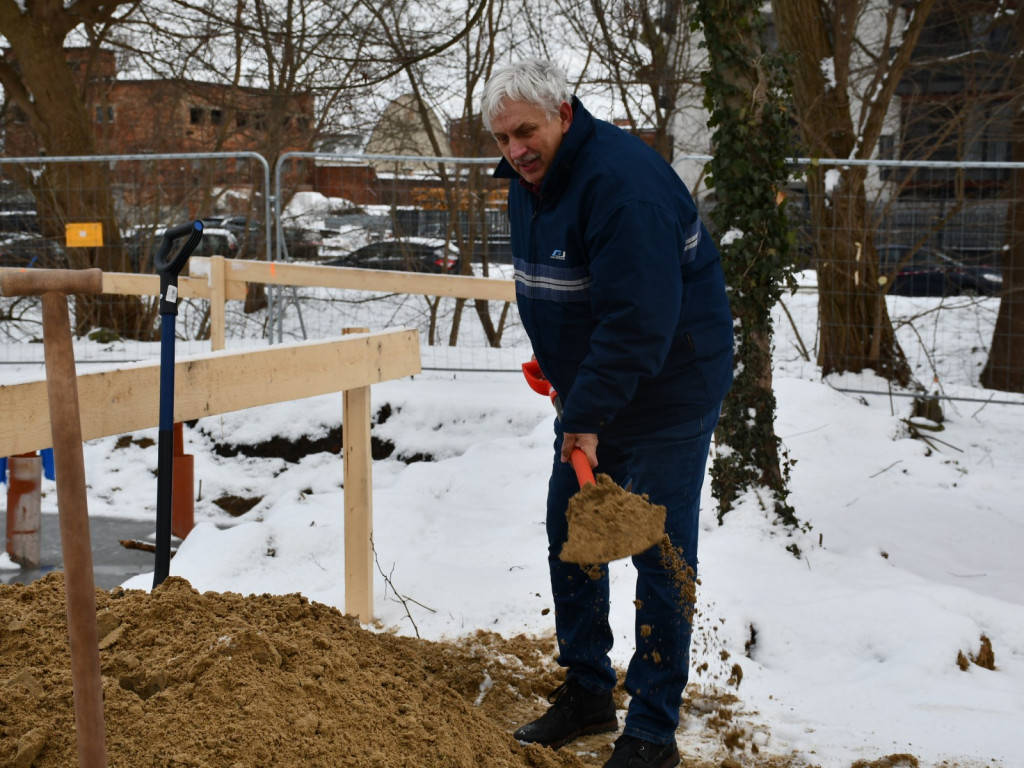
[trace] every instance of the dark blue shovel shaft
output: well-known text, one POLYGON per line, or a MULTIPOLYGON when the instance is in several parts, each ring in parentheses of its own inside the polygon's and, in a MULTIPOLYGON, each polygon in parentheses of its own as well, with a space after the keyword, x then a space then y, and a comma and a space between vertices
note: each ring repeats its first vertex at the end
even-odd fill
POLYGON ((160 585, 169 573, 172 519, 173 453, 175 337, 175 314, 163 314, 161 318, 161 349, 157 497, 155 570, 154 575, 154 588, 160 585))

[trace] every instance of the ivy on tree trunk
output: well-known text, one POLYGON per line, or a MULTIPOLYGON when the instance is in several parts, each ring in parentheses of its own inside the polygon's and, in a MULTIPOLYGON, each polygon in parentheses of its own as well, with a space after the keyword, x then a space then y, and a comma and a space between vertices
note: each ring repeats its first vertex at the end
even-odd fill
POLYGON ((710 59, 704 78, 705 104, 709 111, 714 145, 708 186, 714 188, 716 202, 710 216, 719 237, 734 323, 736 358, 734 386, 725 401, 717 436, 718 451, 711 468, 712 488, 719 502, 719 522, 743 494, 755 491, 781 522, 792 527, 798 524, 794 509, 787 503, 789 462, 780 459, 780 441, 774 431, 776 404, 772 383, 772 310, 785 287, 792 284, 791 238, 781 194, 788 177, 786 159, 790 149, 790 119, 784 108, 789 83, 782 60, 764 49, 762 3, 755 0, 697 0, 697 13, 710 59))

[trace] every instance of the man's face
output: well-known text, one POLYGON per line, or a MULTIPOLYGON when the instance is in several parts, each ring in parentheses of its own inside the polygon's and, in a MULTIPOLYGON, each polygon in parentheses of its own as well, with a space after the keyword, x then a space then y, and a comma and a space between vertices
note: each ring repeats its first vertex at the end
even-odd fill
POLYGON ((560 105, 558 115, 550 118, 543 108, 530 103, 506 100, 502 104, 502 110, 492 119, 491 131, 503 156, 528 183, 540 184, 549 170, 564 135, 568 131, 572 118, 572 109, 566 101, 560 105))

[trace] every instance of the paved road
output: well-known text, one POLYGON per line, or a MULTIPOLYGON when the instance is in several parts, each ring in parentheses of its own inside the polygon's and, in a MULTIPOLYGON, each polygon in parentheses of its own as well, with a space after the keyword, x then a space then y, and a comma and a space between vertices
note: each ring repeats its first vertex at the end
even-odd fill
MULTIPOLYGON (((144 551, 127 549, 119 543, 121 539, 153 542, 156 521, 147 522, 90 516, 90 535, 92 544, 95 586, 110 590, 139 573, 154 571, 154 554, 144 551)), ((58 515, 43 513, 42 518, 41 541, 41 568, 32 570, 0 570, 0 584, 26 584, 62 567, 62 556, 58 515)), ((6 545, 6 511, 0 511, 0 553, 6 545)))

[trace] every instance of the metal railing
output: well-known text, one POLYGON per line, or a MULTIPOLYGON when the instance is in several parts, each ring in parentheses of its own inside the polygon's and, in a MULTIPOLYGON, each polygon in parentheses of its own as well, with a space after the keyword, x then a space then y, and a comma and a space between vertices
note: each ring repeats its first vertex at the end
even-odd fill
MULTIPOLYGON (((503 184, 490 177, 497 158, 342 155, 298 151, 280 156, 271 171, 264 157, 250 152, 51 158, 0 158, 0 266, 27 266, 25 255, 43 257, 70 221, 44 221, 23 180, 55 164, 104 164, 108 189, 76 191, 83 197, 101 192, 111 197, 123 248, 126 232, 151 229, 184 219, 234 214, 233 229, 243 254, 273 263, 339 264, 363 246, 388 240, 457 249, 463 274, 510 279, 511 269, 503 184), (26 231, 26 213, 35 210, 35 231, 26 231)), ((1011 256, 1015 247, 1012 211, 1024 209, 1024 191, 1014 185, 1024 176, 1022 164, 795 159, 787 204, 792 219, 802 290, 776 307, 776 361, 781 371, 804 377, 820 376, 822 299, 845 301, 850 297, 827 295, 817 279, 820 268, 856 270, 849 258, 876 258, 872 275, 892 281, 880 288, 888 317, 916 381, 943 397, 1017 399, 979 390, 979 373, 986 363, 1000 312, 1016 311, 1016 300, 991 279, 1019 286, 1011 256), (863 208, 860 218, 836 218, 823 229, 836 205, 852 209, 863 208), (862 172, 863 186, 851 191, 843 185, 852 168, 862 172), (928 270, 941 274, 941 287, 921 287, 928 270)), ((224 321, 227 347, 334 336, 342 327, 417 327, 424 342, 423 367, 515 370, 530 351, 513 302, 474 303, 473 299, 271 283, 251 285, 244 299, 229 299, 224 321)), ((0 297, 0 361, 38 360, 31 306, 0 297)), ((155 342, 130 340, 113 327, 106 345, 79 339, 83 361, 145 359, 156 355, 155 342)), ((210 343, 210 306, 203 298, 183 304, 180 339, 183 353, 207 351, 210 343)), ((834 387, 888 396, 893 390, 888 381, 869 373, 829 377, 834 387)), ((700 190, 696 197, 705 218, 715 201, 700 190)), ((708 157, 677 158, 678 162, 704 163, 708 157)))

